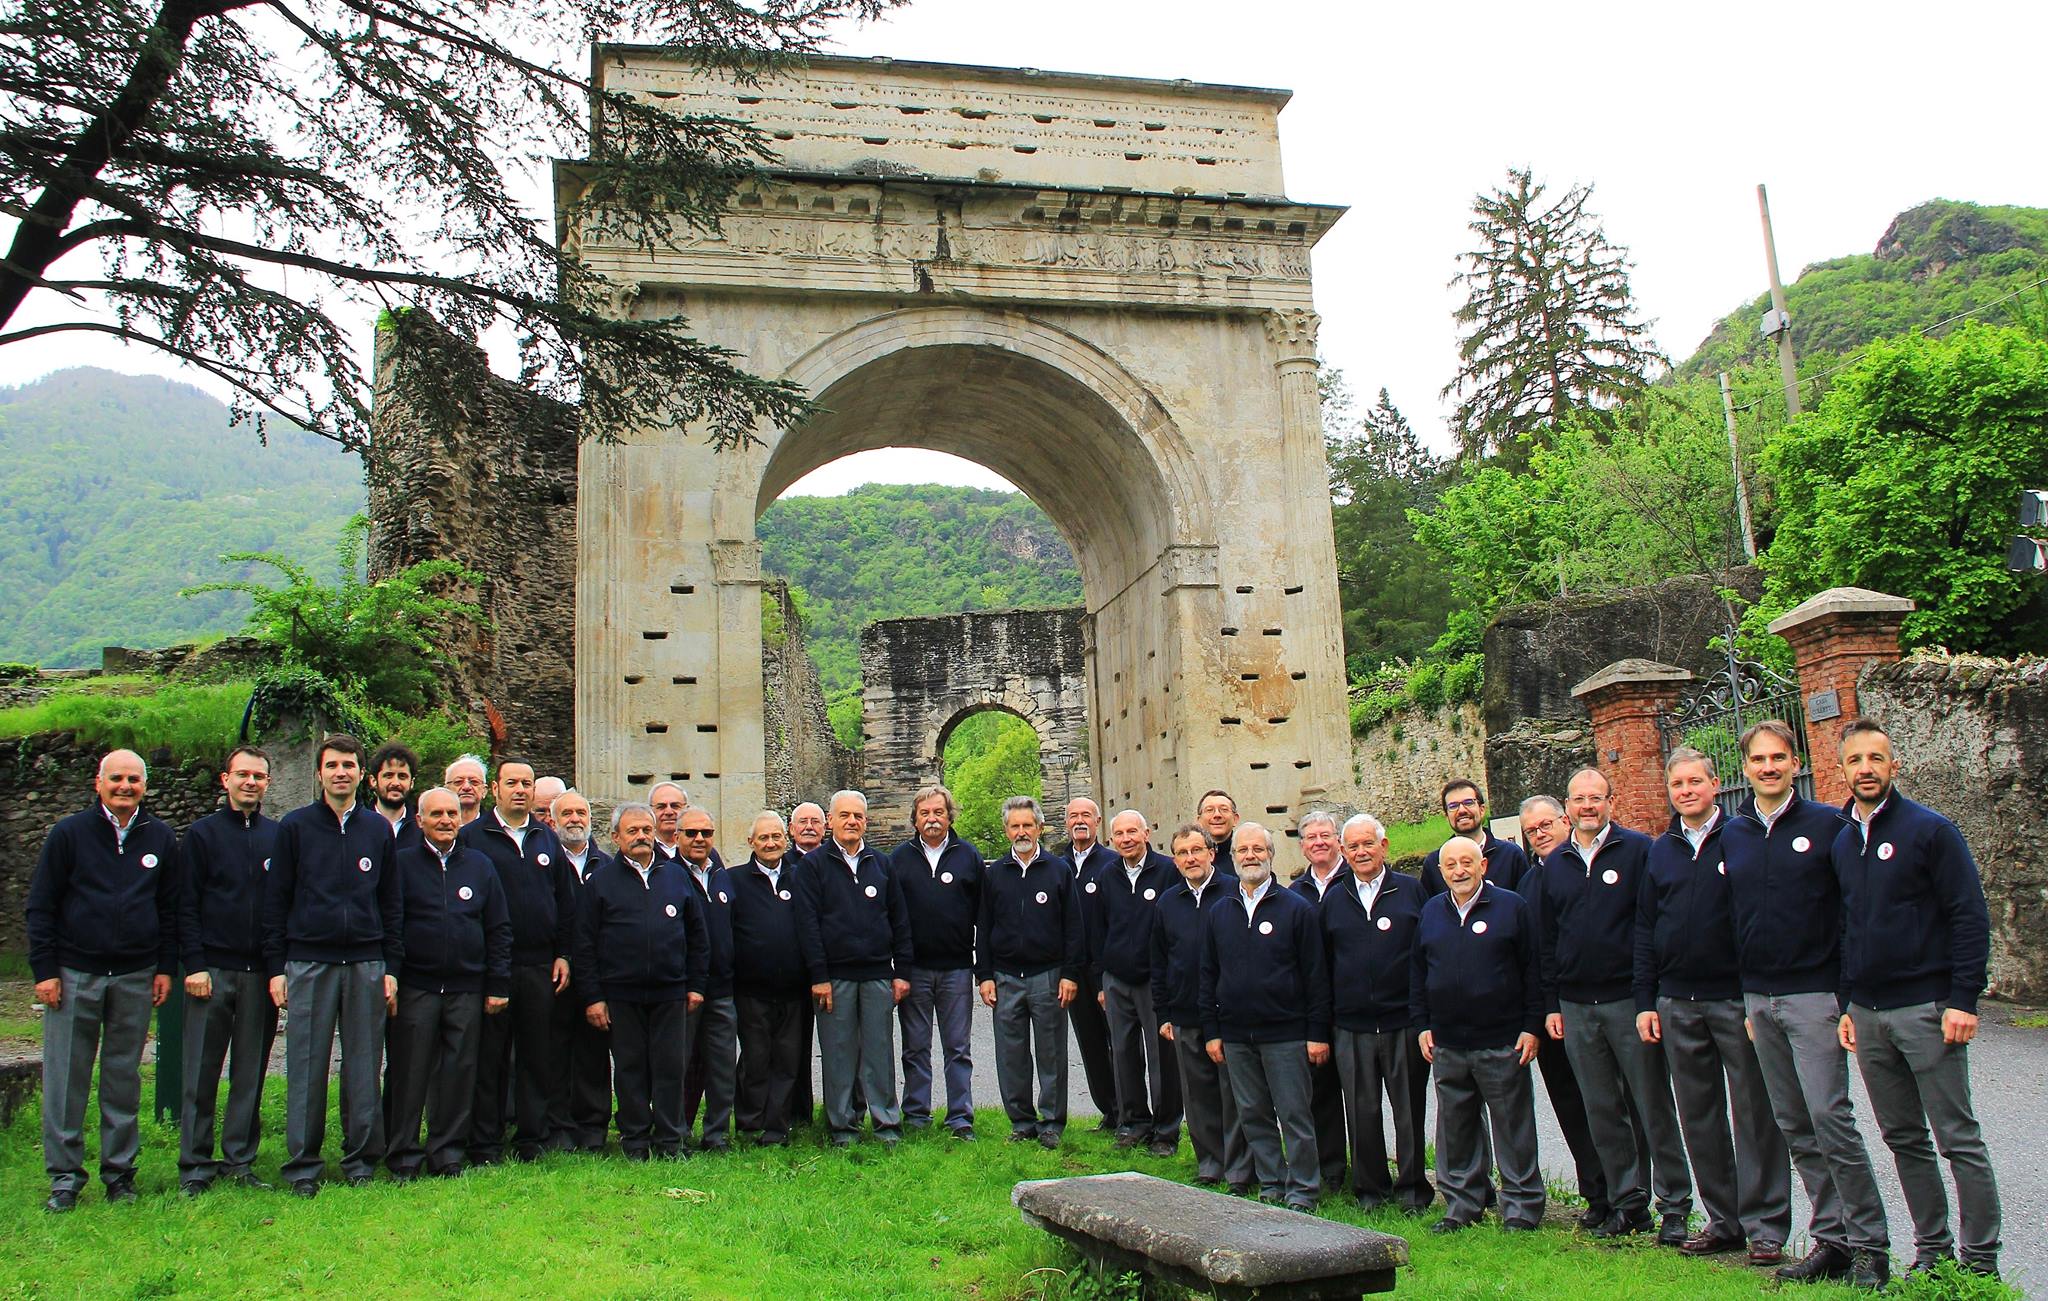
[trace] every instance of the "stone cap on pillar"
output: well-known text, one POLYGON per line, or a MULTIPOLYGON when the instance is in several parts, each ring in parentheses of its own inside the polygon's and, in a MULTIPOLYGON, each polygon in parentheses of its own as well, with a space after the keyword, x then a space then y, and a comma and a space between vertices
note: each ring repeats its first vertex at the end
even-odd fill
POLYGON ((1602 689, 1619 685, 1677 685, 1690 682, 1694 675, 1686 669, 1638 657, 1633 657, 1617 661, 1598 671, 1572 688, 1570 694, 1575 699, 1581 699, 1602 689))
POLYGON ((1917 608, 1912 600, 1857 587, 1844 587, 1823 590, 1769 623, 1767 631, 1781 636, 1819 619, 1854 615, 1887 616, 1898 622, 1917 608))

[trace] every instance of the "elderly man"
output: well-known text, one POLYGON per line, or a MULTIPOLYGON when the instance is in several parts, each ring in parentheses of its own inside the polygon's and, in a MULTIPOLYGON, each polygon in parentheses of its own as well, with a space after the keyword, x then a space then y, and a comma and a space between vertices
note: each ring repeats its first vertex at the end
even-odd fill
POLYGON ((533 812, 536 819, 551 829, 556 829, 552 808, 554 801, 568 789, 568 784, 558 776, 547 775, 536 778, 533 793, 533 812))
POLYGON ((140 808, 148 780, 144 761, 132 751, 115 750, 99 761, 93 806, 60 821, 46 839, 29 884, 26 921, 35 996, 43 1006, 43 1148, 51 1191, 43 1206, 53 1214, 71 1210, 86 1182, 83 1122, 96 1056, 99 1062, 100 1172, 109 1202, 136 1201, 135 1168, 139 1149, 140 1057, 152 1008, 167 1000, 177 963, 180 860, 175 832, 140 808))
POLYGON ((827 1121, 833 1146, 849 1147, 859 1135, 859 1119, 854 1110, 854 1080, 860 1080, 877 1140, 891 1147, 901 1138, 901 1112, 897 1098, 892 1028, 893 1008, 908 994, 913 942, 903 893, 892 885, 883 858, 865 843, 867 800, 859 791, 845 790, 833 795, 828 810, 829 840, 806 857, 797 875, 797 920, 800 945, 816 1009, 827 1121))
POLYGON ((487 786, 487 768, 483 758, 473 754, 463 754, 444 767, 443 785, 455 792, 460 802, 462 826, 466 826, 480 817, 487 786))
POLYGON ((689 1047, 687 1017, 701 1006, 709 978, 709 943, 699 896, 687 879, 687 870, 656 851, 654 813, 645 803, 628 802, 614 807, 612 833, 618 860, 590 878, 575 927, 575 996, 591 1025, 610 1034, 618 1101, 618 1120, 622 1151, 630 1160, 686 1156, 683 1101, 689 1047))
POLYGON ((1330 1056, 1331 997, 1316 906, 1272 881, 1272 835, 1258 823, 1242 822, 1233 834, 1239 889, 1220 903, 1205 923, 1198 1006, 1205 1050, 1212 1061, 1225 1066, 1265 1201, 1311 1212, 1320 1196, 1320 1166, 1312 1114, 1309 1068, 1330 1056))
POLYGON ((502 1155, 506 1125, 505 1100, 510 1076, 516 1158, 534 1160, 546 1149, 568 1147, 572 1136, 551 1134, 548 1119, 565 1111, 567 1042, 557 1040, 556 1009, 570 982, 569 950, 576 911, 576 886, 557 835, 532 816, 534 768, 522 758, 501 759, 493 786, 491 812, 462 825, 460 843, 491 861, 505 893, 513 930, 511 1001, 506 1014, 486 1020, 481 1041, 470 1160, 477 1164, 494 1164, 502 1155))
MULTIPOLYGON (((812 1065, 816 1040, 815 1031, 816 1008, 809 996, 804 1001, 802 1016, 802 1042, 797 1081, 791 1096, 791 1124, 808 1126, 814 1120, 816 1105, 813 1088, 812 1065)), ((787 828, 790 847, 786 857, 792 870, 825 842, 827 831, 824 807, 812 802, 803 802, 792 808, 787 828)), ((855 1111, 864 1110, 857 1080, 855 1086, 855 1111)))
POLYGON ((920 1130, 930 1124, 933 1098, 932 1035, 936 1020, 948 1098, 944 1122, 950 1135, 963 1141, 974 1141, 971 1044, 974 938, 985 872, 980 852, 951 831, 957 810, 952 793, 942 785, 920 789, 913 800, 914 835, 889 854, 889 875, 904 897, 912 935, 913 960, 909 975, 910 991, 899 1006, 902 1035, 903 1123, 920 1130))
POLYGON ((1441 848, 1439 861, 1448 891, 1425 905, 1418 921, 1411 978, 1412 1014, 1422 1054, 1433 1066, 1438 1100, 1437 1181, 1448 1209, 1431 1231, 1450 1234, 1473 1225, 1483 1213, 1488 1185, 1482 1124, 1489 1124, 1501 1182, 1500 1200, 1503 1229, 1533 1232, 1541 1223, 1546 1203, 1527 1066, 1536 1058, 1542 1014, 1541 944, 1534 910, 1521 896, 1485 882, 1488 864, 1478 842, 1455 836, 1441 848))
POLYGON ((277 1009, 269 998, 263 964, 261 916, 266 874, 278 826, 260 812, 270 779, 268 755, 254 746, 238 746, 229 754, 221 779, 228 803, 189 826, 180 846, 186 885, 180 893, 179 932, 185 972, 186 1021, 179 1168, 180 1189, 188 1196, 203 1192, 220 1173, 245 1186, 268 1187, 252 1171, 261 1135, 261 1097, 277 1027, 277 1009), (215 1119, 220 1077, 232 1054, 227 1113, 220 1132, 219 1161, 215 1157, 215 1119))
POLYGON ((394 837, 387 820, 360 807, 356 800, 365 748, 355 737, 337 733, 320 742, 315 756, 321 797, 280 819, 264 900, 265 959, 273 1003, 288 1011, 286 1160, 280 1172, 298 1196, 316 1197, 322 1172, 330 1063, 338 1031, 341 1047, 343 1174, 353 1186, 368 1185, 386 1146, 378 1079, 387 1017, 394 1008, 403 955, 403 894, 395 863, 394 837))
MULTIPOLYGON (((1343 1185, 1346 1163, 1346 1115, 1342 1084, 1334 1052, 1330 1061, 1311 1068, 1312 1106, 1317 1133, 1323 1189, 1333 1192, 1343 1185)), ((1345 874, 1337 818, 1327 811, 1315 810, 1303 815, 1296 827, 1305 866, 1289 887, 1320 907, 1329 891, 1345 874)))
POLYGON ((1638 1032, 1646 1042, 1661 1043, 1667 1057, 1686 1147, 1708 1223, 1678 1248, 1690 1256, 1752 1249, 1757 1264, 1779 1264, 1790 1229, 1790 1166, 1784 1140, 1775 1123, 1754 1047, 1746 1033, 1729 878, 1723 856, 1718 779, 1710 756, 1690 747, 1677 747, 1666 757, 1666 786, 1675 817, 1650 850, 1637 904, 1635 982, 1638 1032))
POLYGON ((827 833, 827 820, 823 806, 806 801, 795 806, 790 815, 788 833, 793 855, 798 858, 809 854, 824 843, 827 833))
POLYGON ((1688 1239, 1692 1186, 1662 1047, 1642 1040, 1635 1024, 1633 990, 1637 903, 1651 838, 1610 822, 1611 784, 1598 769, 1583 768, 1571 777, 1566 798, 1572 833, 1532 877, 1544 942, 1546 1034, 1564 1043, 1585 1096, 1589 1123, 1606 1175, 1614 1213, 1593 1234, 1608 1239, 1646 1231, 1653 1225, 1648 1208, 1653 1185, 1662 1219, 1656 1240, 1676 1248, 1688 1239), (1631 1106, 1643 1124, 1633 1124, 1631 1106))
POLYGON ((1323 897, 1321 925, 1333 993, 1334 1057, 1350 1139, 1351 1191, 1361 1207, 1370 1211, 1392 1199, 1411 1215, 1423 1211, 1435 1198, 1425 1172, 1423 1109, 1417 1106, 1412 1079, 1429 1074, 1414 1029, 1410 988, 1414 942, 1425 892, 1413 879, 1386 870, 1387 840, 1383 825, 1369 813, 1348 818, 1341 832, 1341 853, 1349 872, 1323 897), (1391 1107, 1398 1174, 1389 1179, 1381 1094, 1391 1107))
POLYGON ((1067 1117, 1067 1040, 1060 1011, 1079 994, 1078 974, 1086 960, 1085 922, 1069 864, 1041 850, 1042 814, 1035 798, 1016 796, 1004 801, 1004 831, 1011 850, 989 865, 978 918, 976 972, 981 998, 994 1012, 994 1034, 999 1084, 1014 1143, 1035 1140, 1048 1151, 1060 1146, 1067 1117), (1038 1095, 1033 1102, 1034 1064, 1038 1095))
POLYGON ((749 859, 723 875, 730 897, 735 999, 740 1053, 735 1104, 737 1131, 763 1146, 784 1146, 789 1142, 792 1100, 799 1072, 808 1063, 802 1012, 808 1004, 808 983, 798 940, 793 885, 794 860, 789 859, 787 833, 779 814, 765 810, 756 816, 748 837, 749 859))
MULTIPOLYGON (((1896 791, 1898 764, 1889 735, 1874 721, 1860 718, 1845 727, 1839 742, 1841 768, 1851 790, 1850 822, 1836 835, 1830 852, 1842 889, 1844 1010, 1838 1025, 1840 1046, 1855 1054, 1880 1131, 1893 1156, 1914 1228, 1916 1269, 1930 1270, 1958 1246, 1936 1152, 1948 1161, 1960 1217, 1960 1265, 1969 1272, 1997 1276, 2003 1215, 1995 1178, 1971 1098, 1968 1047, 1978 1028, 1978 1000, 1986 982, 1990 923, 1978 868, 1961 832, 1946 817, 1896 791)), ((1853 1284, 1883 1286, 1888 1270, 1884 1257, 1858 1250, 1849 1275, 1853 1284)))
POLYGON ((1153 1156, 1170 1157, 1178 1148, 1182 1104, 1178 1067, 1160 1032, 1150 984, 1151 931, 1157 917, 1157 899, 1179 881, 1173 860, 1149 848, 1150 825, 1141 813, 1126 808, 1110 820, 1110 842, 1118 861, 1083 887, 1084 917, 1090 933, 1090 965, 1102 990, 1098 997, 1107 1019, 1119 1108, 1115 1144, 1120 1150, 1145 1145, 1153 1156))
MULTIPOLYGON (((550 1136, 566 1135, 577 1151, 602 1152, 611 1122, 612 1100, 609 1034, 589 1024, 575 998, 557 998, 550 1028, 552 1042, 564 1063, 566 1085, 557 1095, 556 1109, 550 1112, 550 1136)), ((573 877, 579 910, 590 878, 613 860, 593 840, 589 802, 581 793, 571 789, 558 794, 551 803, 552 825, 562 846, 563 859, 573 877)))
MULTIPOLYGON (((1082 976, 1078 995, 1066 1008, 1089 1095, 1100 1116, 1097 1127, 1100 1132, 1115 1133, 1119 1109, 1114 1066, 1112 1062, 1108 1024, 1101 1000, 1102 991, 1092 963, 1082 976)), ((1100 840, 1102 814, 1096 801, 1084 795, 1069 799, 1064 813, 1070 841, 1064 855, 1084 896, 1084 915, 1088 896, 1100 888, 1098 877, 1118 860, 1114 851, 1100 840)))
POLYGON ((680 820, 680 862, 700 900, 707 930, 709 973, 702 1006, 690 1016, 690 1060, 685 1087, 683 1126, 686 1139, 702 1104, 703 1116, 700 1144, 703 1151, 729 1151, 738 1053, 737 1011, 734 996, 734 944, 730 910, 730 885, 720 879, 725 869, 712 865, 713 820, 707 810, 685 809, 680 820))
POLYGON ((1233 835, 1239 819, 1234 799, 1228 792, 1220 789, 1205 791, 1198 800, 1194 819, 1210 837, 1216 848, 1214 868, 1228 875, 1235 875, 1233 835))
POLYGON ((1199 1028, 1200 965, 1207 914, 1237 889, 1235 878, 1214 870, 1214 847, 1202 827, 1189 822, 1176 830, 1169 843, 1179 881, 1158 900, 1159 915, 1152 928, 1151 961, 1153 1000, 1161 1022, 1160 1035, 1172 1045, 1181 1078, 1189 1136, 1197 1161, 1197 1183, 1209 1186, 1224 1184, 1240 1196, 1250 1191, 1255 1172, 1228 1081, 1219 1065, 1208 1058, 1199 1028))
POLYGON ((422 840, 397 852, 396 861, 404 899, 405 964, 388 1033, 390 1064, 388 1086, 389 1149, 386 1162, 395 1179, 406 1182, 422 1172, 449 1177, 462 1173, 470 1127, 483 1016, 503 1012, 510 992, 512 929, 503 889, 489 859, 456 844, 461 806, 453 791, 436 787, 421 795, 416 813, 422 840), (423 1147, 419 1130, 425 1112, 428 1136, 423 1147))

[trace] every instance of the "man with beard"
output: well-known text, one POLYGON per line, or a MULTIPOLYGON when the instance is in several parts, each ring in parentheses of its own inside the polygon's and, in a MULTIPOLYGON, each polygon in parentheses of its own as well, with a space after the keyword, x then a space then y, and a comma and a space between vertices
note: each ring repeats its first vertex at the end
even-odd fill
MULTIPOLYGON (((602 1152, 611 1120, 612 1100, 609 1034, 591 1025, 574 998, 557 998, 550 1036, 566 1064, 566 1087, 558 1096, 562 1107, 550 1117, 550 1138, 563 1135, 578 1151, 602 1152)), ((587 799, 574 789, 561 792, 552 802, 552 825, 563 850, 563 858, 574 878, 579 910, 592 876, 614 860, 596 845, 591 832, 591 812, 587 799)))
POLYGON ((400 848, 417 841, 420 833, 409 808, 409 798, 420 763, 416 752, 398 741, 387 741, 372 752, 367 762, 367 783, 374 798, 374 809, 392 825, 395 845, 400 848))
POLYGON ((913 800, 914 836, 892 851, 889 861, 890 882, 903 894, 910 923, 913 953, 909 993, 899 1006, 902 1040, 904 1124, 921 1129, 930 1124, 933 1098, 932 1035, 936 1019, 946 1086, 945 1126, 953 1138, 973 1142, 971 1031, 974 994, 971 971, 985 867, 978 851, 951 831, 957 807, 950 791, 942 785, 920 789, 913 800))
POLYGON ((797 936, 793 883, 794 860, 789 859, 787 834, 780 816, 769 810, 756 815, 748 840, 749 860, 723 874, 731 900, 735 1000, 740 1051, 735 1107, 736 1128, 762 1146, 785 1146, 789 1140, 793 1096, 799 1070, 809 1071, 802 1010, 809 1005, 808 983, 797 936))
POLYGON ((1222 1070, 1204 1051, 1198 1015, 1202 936, 1208 913, 1236 887, 1236 879, 1213 870, 1213 848, 1204 829, 1190 822, 1177 829, 1169 841, 1179 882, 1161 897, 1151 943, 1152 990, 1162 1037, 1172 1045, 1180 1072, 1190 1142, 1197 1160, 1197 1183, 1207 1186, 1225 1185, 1241 1196, 1252 1188, 1254 1170, 1229 1084, 1222 1070))
POLYGON ((1126 808, 1111 820, 1111 846, 1119 860, 1095 879, 1096 891, 1084 893, 1091 938, 1091 965, 1099 971, 1100 997, 1108 1023, 1120 1110, 1115 1143, 1120 1150, 1145 1145, 1153 1156, 1169 1157, 1177 1150, 1182 1107, 1179 1073, 1160 1026, 1150 987, 1151 930, 1157 918, 1157 898, 1179 881, 1173 860, 1149 848, 1149 825, 1141 813, 1126 808))
POLYGON ((993 1011, 998 1080, 1014 1143, 1035 1140, 1048 1151, 1059 1148, 1067 1119, 1067 1039, 1060 1010, 1078 994, 1077 974, 1087 959, 1084 923, 1070 867, 1063 861, 1041 851, 1042 815, 1035 799, 1021 795, 1004 801, 1004 829, 1011 850, 988 866, 979 919, 976 970, 981 998, 993 1011))
MULTIPOLYGON (((1095 956, 1092 952, 1088 969, 1084 971, 1077 996, 1068 1006, 1067 1014, 1080 1055, 1088 1093, 1099 1114, 1098 1131, 1115 1133, 1119 1109, 1106 1015, 1102 1006, 1100 982, 1093 968, 1095 956)), ((1064 855, 1083 894, 1084 915, 1093 894, 1100 889, 1099 876, 1117 860, 1114 852, 1100 840, 1101 811, 1090 797, 1078 796, 1068 800, 1065 813, 1070 842, 1064 855)))

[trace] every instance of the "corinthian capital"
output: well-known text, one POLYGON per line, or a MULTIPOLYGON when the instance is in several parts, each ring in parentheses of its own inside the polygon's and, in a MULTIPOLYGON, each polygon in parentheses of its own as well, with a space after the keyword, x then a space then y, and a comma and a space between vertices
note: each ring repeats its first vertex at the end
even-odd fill
POLYGON ((1268 312, 1265 317, 1265 327, 1270 339, 1281 348, 1284 357, 1300 354, 1314 355, 1321 316, 1309 309, 1290 309, 1268 312))

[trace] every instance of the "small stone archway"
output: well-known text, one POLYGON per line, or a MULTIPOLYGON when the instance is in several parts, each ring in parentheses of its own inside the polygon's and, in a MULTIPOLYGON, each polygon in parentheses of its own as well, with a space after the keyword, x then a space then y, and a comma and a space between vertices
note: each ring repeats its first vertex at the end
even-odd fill
POLYGON ((870 826, 882 840, 908 834, 915 789, 941 779, 945 745, 958 724, 977 713, 1000 709, 1021 719, 1037 733, 1049 837, 1064 829, 1064 793, 1094 794, 1094 775, 1089 760, 1083 609, 969 612, 961 615, 877 621, 862 632, 864 769, 870 797, 870 826))

